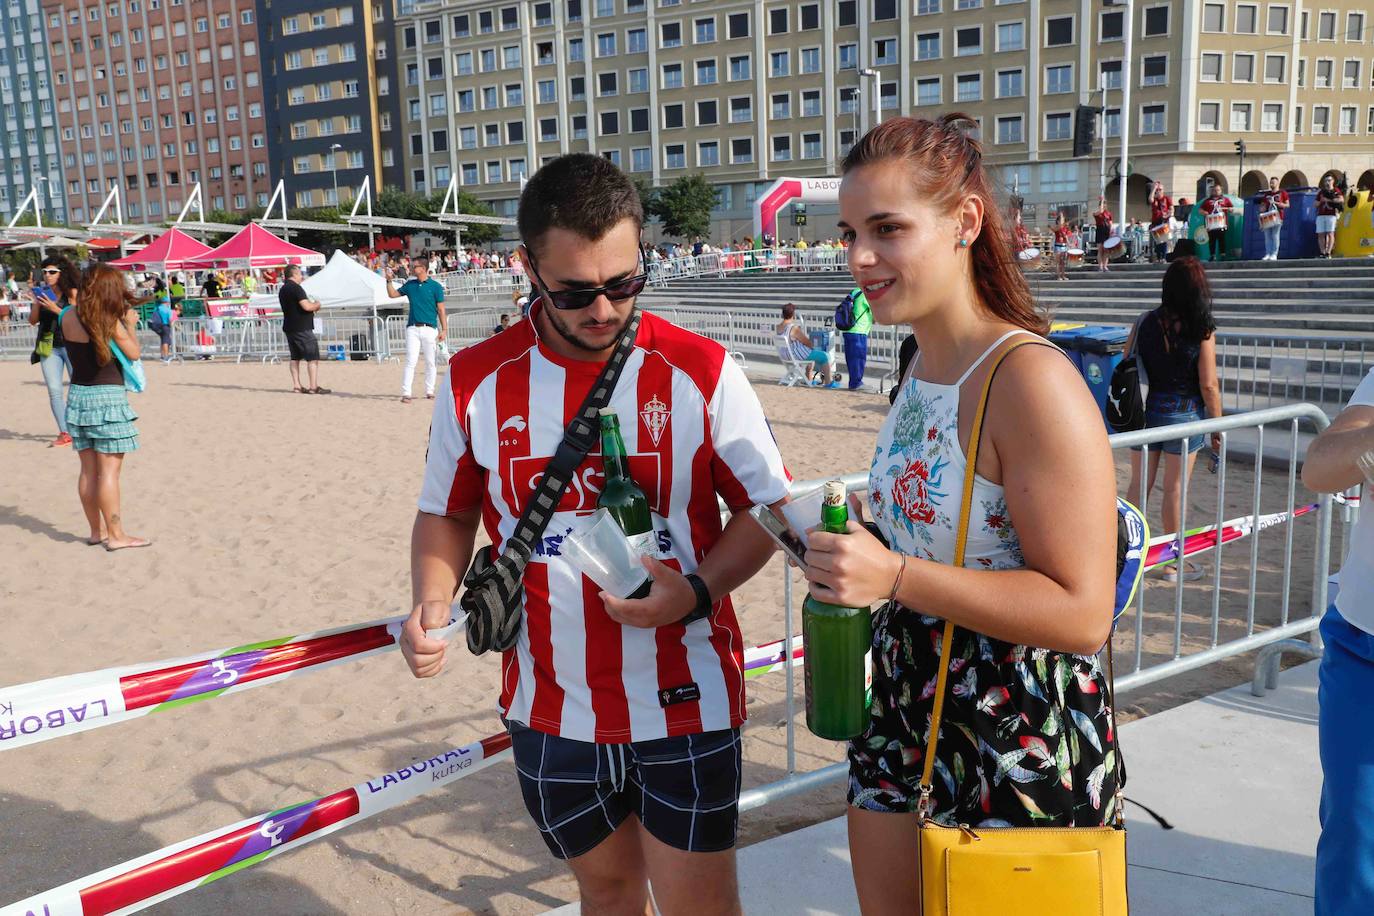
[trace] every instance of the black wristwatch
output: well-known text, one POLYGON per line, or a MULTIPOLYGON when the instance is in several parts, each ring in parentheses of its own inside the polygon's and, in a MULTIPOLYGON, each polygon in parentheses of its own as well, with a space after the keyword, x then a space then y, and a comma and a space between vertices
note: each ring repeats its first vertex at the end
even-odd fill
POLYGON ((678 622, 684 626, 709 617, 711 613, 713 602, 706 584, 696 573, 688 573, 684 577, 692 587, 696 597, 696 602, 692 610, 678 622))

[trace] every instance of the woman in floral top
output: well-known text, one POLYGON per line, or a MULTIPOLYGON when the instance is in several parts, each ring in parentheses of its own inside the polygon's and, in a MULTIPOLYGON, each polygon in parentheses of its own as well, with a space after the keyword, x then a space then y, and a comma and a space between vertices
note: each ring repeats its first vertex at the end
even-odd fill
POLYGON ((1113 605, 1114 483, 1112 457, 1097 407, 1069 360, 1041 339, 1045 327, 1007 243, 979 146, 968 118, 951 114, 940 121, 895 118, 870 131, 846 157, 839 203, 851 270, 881 323, 909 325, 921 347, 878 438, 870 474, 869 509, 890 548, 852 521, 848 535, 811 534, 806 571, 815 598, 849 607, 883 603, 874 618, 872 720, 866 733, 850 743, 849 836, 860 902, 864 913, 915 913, 918 899, 916 807, 940 658, 950 674, 929 813, 938 823, 992 826, 1101 825, 1112 821, 1117 806, 1118 756, 1107 703, 1107 685, 1095 654, 1109 637, 1113 605), (1026 338, 1037 342, 1008 354, 992 385, 976 468, 965 466, 973 415, 995 356, 1026 338), (952 566, 964 476, 976 475, 964 568, 952 566), (948 650, 940 644, 946 619, 956 627, 948 650))

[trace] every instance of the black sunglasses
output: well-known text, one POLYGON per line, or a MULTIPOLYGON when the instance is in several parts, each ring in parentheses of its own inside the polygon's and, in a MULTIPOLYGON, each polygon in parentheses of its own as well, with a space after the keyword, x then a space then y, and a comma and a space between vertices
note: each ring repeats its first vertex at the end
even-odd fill
MULTIPOLYGON (((586 308, 600 296, 604 294, 610 301, 617 302, 632 298, 640 294, 647 283, 648 273, 641 273, 601 287, 554 291, 550 291, 547 285, 539 274, 532 257, 527 255, 528 262, 535 279, 543 290, 545 298, 558 310, 576 310, 586 308)), ((637 265, 642 264, 642 250, 637 265)))

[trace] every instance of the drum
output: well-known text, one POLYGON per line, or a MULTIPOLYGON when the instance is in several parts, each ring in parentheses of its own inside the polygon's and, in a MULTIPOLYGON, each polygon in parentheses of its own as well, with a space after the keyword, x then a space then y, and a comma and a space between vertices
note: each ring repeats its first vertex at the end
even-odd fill
POLYGON ((1067 267, 1082 267, 1085 261, 1085 253, 1083 249, 1079 248, 1070 248, 1066 250, 1067 267))
POLYGON ((1170 241, 1171 232, 1169 223, 1166 221, 1150 227, 1149 231, 1153 239, 1156 244, 1166 244, 1170 241))
POLYGON ((1018 252, 1017 257, 1019 265, 1023 271, 1034 271, 1041 269, 1042 257, 1042 253, 1040 249, 1035 247, 1030 247, 1018 252))
POLYGON ((1205 214, 1205 226, 1208 232, 1227 229, 1227 222, 1226 213, 1221 210, 1205 214))
POLYGON ((1280 212, 1276 207, 1259 213, 1259 223, 1262 229, 1269 229, 1281 224, 1282 218, 1280 212))
POLYGON ((1115 260, 1125 255, 1125 247, 1122 237, 1114 235, 1106 239, 1102 246, 1104 251, 1110 259, 1115 260))

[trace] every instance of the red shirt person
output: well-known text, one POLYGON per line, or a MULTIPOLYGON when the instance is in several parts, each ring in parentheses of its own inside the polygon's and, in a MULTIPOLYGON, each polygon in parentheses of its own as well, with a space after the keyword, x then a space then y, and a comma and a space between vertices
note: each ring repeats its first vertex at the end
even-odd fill
POLYGON ((1209 249, 1212 260, 1219 261, 1225 252, 1225 236, 1227 229, 1227 224, 1224 218, 1219 226, 1213 226, 1215 219, 1208 219, 1216 214, 1224 215, 1234 208, 1229 198, 1222 195, 1220 185, 1213 184, 1211 195, 1202 201, 1199 208, 1203 215, 1209 238, 1209 249))

